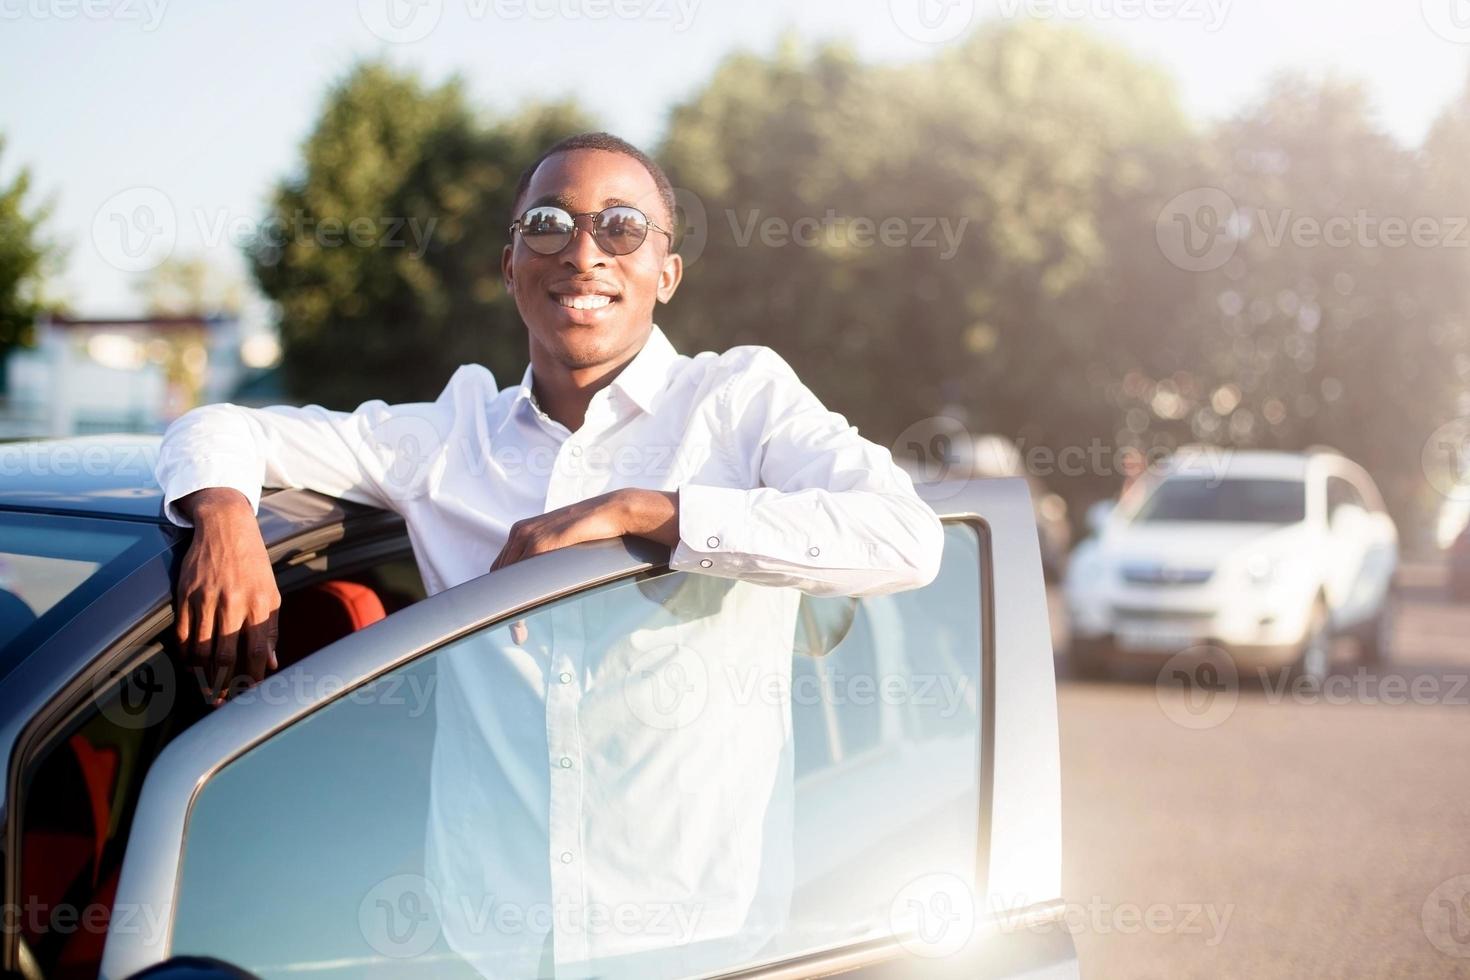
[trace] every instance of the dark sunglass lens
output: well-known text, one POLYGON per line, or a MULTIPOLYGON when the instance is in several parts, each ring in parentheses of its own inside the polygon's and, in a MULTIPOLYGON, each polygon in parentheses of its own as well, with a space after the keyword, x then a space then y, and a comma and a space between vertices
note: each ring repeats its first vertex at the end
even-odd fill
POLYGON ((574 230, 574 223, 570 215, 563 209, 552 207, 539 207, 528 210, 521 220, 521 235, 528 247, 539 254, 553 254, 564 248, 571 238, 574 230))
POLYGON ((648 234, 648 220, 638 209, 627 207, 613 207, 603 211, 596 229, 597 240, 602 247, 612 254, 622 255, 634 252, 642 243, 648 234))

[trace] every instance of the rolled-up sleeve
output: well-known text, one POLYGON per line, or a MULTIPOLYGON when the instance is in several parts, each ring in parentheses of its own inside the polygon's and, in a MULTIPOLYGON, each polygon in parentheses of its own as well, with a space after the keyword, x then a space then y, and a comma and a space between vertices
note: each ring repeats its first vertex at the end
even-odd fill
POLYGON ((814 595, 873 595, 921 587, 937 576, 943 548, 943 530, 935 514, 917 495, 910 479, 887 450, 861 437, 842 415, 828 411, 777 354, 759 347, 748 365, 729 381, 721 414, 727 421, 722 450, 731 455, 731 468, 745 468, 751 489, 691 484, 679 488, 679 541, 670 560, 673 569, 794 587, 814 595))
POLYGON ((390 405, 380 400, 365 402, 352 412, 330 410, 317 405, 252 408, 229 404, 205 405, 187 412, 166 428, 154 472, 164 496, 164 514, 171 522, 187 528, 191 524, 176 505, 178 500, 202 488, 227 487, 240 491, 257 511, 263 487, 303 488, 350 501, 396 510, 422 493, 442 452, 450 421, 449 387, 437 402, 390 405))

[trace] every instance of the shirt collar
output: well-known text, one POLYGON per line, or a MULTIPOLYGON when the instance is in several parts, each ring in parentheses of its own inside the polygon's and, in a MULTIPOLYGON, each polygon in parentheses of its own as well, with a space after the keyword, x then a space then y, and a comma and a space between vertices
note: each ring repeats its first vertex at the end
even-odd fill
MULTIPOLYGON (((642 349, 627 363, 609 385, 619 390, 643 411, 651 413, 656 397, 665 387, 669 368, 679 355, 660 328, 655 323, 642 349)), ((533 392, 533 370, 528 364, 512 402, 512 411, 519 407, 519 402, 526 401, 532 410, 540 411, 533 392)))
POLYGON ((643 347, 612 381, 611 386, 617 388, 644 412, 651 413, 656 397, 666 386, 669 368, 678 357, 678 353, 658 326, 654 323, 648 338, 643 347))

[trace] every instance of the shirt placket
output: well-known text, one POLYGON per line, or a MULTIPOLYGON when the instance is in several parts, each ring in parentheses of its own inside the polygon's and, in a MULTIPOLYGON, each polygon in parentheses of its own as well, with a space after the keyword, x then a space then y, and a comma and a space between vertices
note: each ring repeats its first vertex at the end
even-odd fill
POLYGON ((581 603, 562 603, 552 611, 553 642, 549 666, 546 715, 550 794, 548 822, 553 936, 556 963, 583 962, 588 958, 588 939, 585 926, 586 886, 586 864, 582 844, 583 805, 582 776, 585 753, 577 718, 585 669, 586 629, 581 603))

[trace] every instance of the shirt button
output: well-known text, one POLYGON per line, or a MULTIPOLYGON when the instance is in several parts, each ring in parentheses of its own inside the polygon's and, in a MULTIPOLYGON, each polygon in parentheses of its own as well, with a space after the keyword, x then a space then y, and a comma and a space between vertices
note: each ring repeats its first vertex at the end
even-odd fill
POLYGON ((573 678, 571 673, 563 671, 559 675, 559 681, 563 684, 570 684, 573 678))
POLYGON ((569 851, 561 853, 560 858, 561 862, 565 864, 570 864, 573 860, 573 854, 569 851))
POLYGON ((580 457, 583 451, 581 446, 577 445, 573 445, 570 450, 572 457, 580 457))
POLYGON ((568 769, 572 767, 572 760, 568 757, 562 757, 560 760, 560 766, 565 769, 568 769))
POLYGON ((712 560, 708 559, 703 559, 700 563, 701 567, 706 568, 710 568, 713 564, 712 560))
POLYGON ((707 541, 707 546, 712 549, 719 547, 720 539, 716 536, 710 536, 707 541))
POLYGON ((813 557, 817 557, 820 552, 818 547, 814 546, 808 549, 809 556, 813 557))

